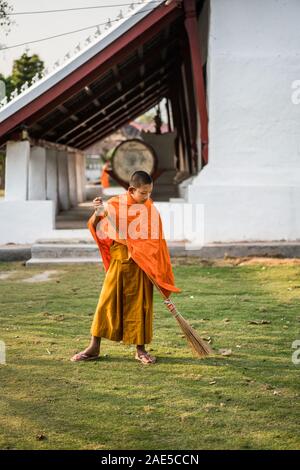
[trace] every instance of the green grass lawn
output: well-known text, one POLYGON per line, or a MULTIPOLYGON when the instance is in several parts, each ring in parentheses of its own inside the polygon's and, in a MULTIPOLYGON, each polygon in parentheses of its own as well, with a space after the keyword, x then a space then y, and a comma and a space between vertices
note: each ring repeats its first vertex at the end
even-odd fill
POLYGON ((155 293, 154 341, 149 347, 159 360, 155 365, 145 366, 134 360, 134 347, 103 340, 100 362, 70 363, 69 358, 88 344, 90 326, 97 302, 104 274, 100 266, 24 267, 22 263, 0 263, 0 273, 13 272, 10 278, 0 280, 1 305, 0 316, 1 325, 0 338, 6 345, 6 365, 0 365, 0 449, 194 449, 300 449, 299 381, 300 367, 292 363, 292 342, 300 338, 300 265, 261 266, 205 266, 177 264, 174 269, 177 283, 183 292, 172 297, 185 318, 204 336, 211 336, 216 352, 220 348, 232 349, 232 355, 227 357, 217 354, 204 360, 194 358, 175 321, 155 293), (50 282, 28 283, 23 280, 46 269, 58 269, 50 282), (250 325, 249 320, 269 320, 270 324, 250 325))

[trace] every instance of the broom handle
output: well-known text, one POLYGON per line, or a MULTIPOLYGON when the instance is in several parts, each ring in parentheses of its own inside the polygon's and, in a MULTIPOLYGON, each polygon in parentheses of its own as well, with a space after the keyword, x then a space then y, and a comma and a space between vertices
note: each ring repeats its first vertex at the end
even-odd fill
MULTIPOLYGON (((166 306, 173 316, 176 318, 180 315, 175 305, 170 299, 170 298, 165 295, 158 284, 156 282, 148 273, 145 273, 148 277, 150 281, 154 284, 160 293, 164 300, 164 302, 166 306)), ((123 238, 123 236, 118 230, 116 226, 109 215, 107 214, 106 218, 107 217, 112 226, 121 237, 125 240, 125 238, 123 238)))

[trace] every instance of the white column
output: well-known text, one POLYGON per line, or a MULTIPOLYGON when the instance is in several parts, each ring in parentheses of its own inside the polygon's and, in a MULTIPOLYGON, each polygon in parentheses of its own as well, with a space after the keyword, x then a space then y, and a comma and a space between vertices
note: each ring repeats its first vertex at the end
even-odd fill
POLYGON ((59 203, 61 210, 68 210, 70 207, 69 189, 68 166, 68 157, 67 152, 63 151, 57 151, 58 177, 58 195, 59 203))
POLYGON ((79 203, 83 202, 83 198, 82 181, 82 177, 81 173, 82 171, 82 167, 81 163, 82 157, 80 153, 76 153, 75 156, 75 163, 76 181, 77 199, 78 203, 79 203))
POLYGON ((70 200, 71 206, 76 207, 78 203, 77 195, 77 191, 76 170, 76 153, 74 152, 69 152, 68 155, 68 168, 69 186, 69 190, 70 200))
POLYGON ((38 146, 31 147, 29 162, 29 174, 28 197, 29 200, 46 200, 46 148, 38 146))
POLYGON ((300 116, 300 88, 295 81, 299 79, 299 51, 300 31, 299 26, 300 2, 295 1, 255 0, 227 0, 226 2, 211 0, 211 11, 208 65, 209 131, 210 139, 208 163, 188 188, 187 201, 204 205, 204 220, 205 242, 256 241, 296 240, 300 238, 300 156, 299 152, 300 132, 299 120, 300 116), (282 28, 280 34, 276 34, 279 24, 290 26, 282 28))
POLYGON ((52 148, 46 150, 46 200, 53 200, 55 205, 55 213, 57 213, 59 208, 58 207, 58 178, 57 155, 57 150, 52 148))
POLYGON ((13 141, 8 141, 6 145, 6 156, 5 179, 5 200, 27 200, 28 184, 28 171, 30 151, 30 145, 29 141, 21 141, 17 142, 13 141))
POLYGON ((86 164, 85 154, 81 154, 81 167, 82 187, 83 201, 86 201, 86 164))

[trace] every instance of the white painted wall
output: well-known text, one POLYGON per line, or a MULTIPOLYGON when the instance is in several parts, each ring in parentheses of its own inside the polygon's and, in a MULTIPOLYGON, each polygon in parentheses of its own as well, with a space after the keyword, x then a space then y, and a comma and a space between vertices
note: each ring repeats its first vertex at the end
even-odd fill
POLYGON ((61 210, 68 210, 70 207, 69 183, 68 168, 68 156, 67 152, 58 150, 57 153, 58 177, 58 195, 59 205, 61 210))
POLYGON ((46 150, 44 147, 36 146, 31 147, 29 162, 29 171, 28 194, 28 200, 46 200, 46 150))
MULTIPOLYGON (((86 165, 85 154, 82 154, 81 152, 79 159, 80 166, 80 170, 79 177, 81 177, 81 182, 82 194, 83 202, 86 201, 87 196, 86 187, 87 182, 86 177, 86 171, 85 173, 86 165)), ((80 181, 78 181, 78 184, 80 184, 80 181)))
POLYGON ((300 106, 292 103, 292 82, 300 78, 299 46, 300 42, 300 1, 294 0, 210 0, 211 15, 209 33, 208 64, 209 126, 210 147, 209 152, 209 163, 194 179, 187 192, 187 202, 204 204, 204 222, 205 242, 251 240, 295 240, 300 238, 300 106))
POLYGON ((0 200, 0 218, 1 222, 0 239, 0 244, 13 243, 19 244, 22 243, 32 243, 38 238, 46 237, 53 230, 55 222, 55 206, 53 201, 16 201, 0 200))
POLYGON ((84 196, 82 182, 82 157, 81 153, 76 153, 75 156, 75 163, 76 181, 77 197, 78 203, 82 203, 84 200, 84 196))
POLYGON ((58 213, 58 179, 57 156, 57 152, 55 148, 51 148, 46 150, 46 196, 47 200, 53 200, 55 205, 55 212, 58 213))
POLYGON ((5 186, 5 200, 26 200, 28 196, 28 172, 30 152, 30 143, 26 141, 17 142, 13 141, 8 141, 6 145, 5 186))
POLYGON ((77 195, 77 191, 76 170, 76 156, 75 152, 69 152, 68 155, 68 170, 69 190, 70 202, 71 206, 75 207, 78 203, 77 195))

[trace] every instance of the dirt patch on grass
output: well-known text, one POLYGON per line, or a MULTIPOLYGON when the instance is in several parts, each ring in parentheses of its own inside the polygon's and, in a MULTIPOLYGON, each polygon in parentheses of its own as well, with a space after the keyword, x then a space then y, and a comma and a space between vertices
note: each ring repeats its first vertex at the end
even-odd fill
POLYGON ((175 257, 171 259, 174 266, 179 265, 187 265, 210 266, 236 266, 259 265, 270 266, 285 265, 289 266, 296 265, 300 265, 300 259, 296 258, 291 258, 251 257, 228 257, 220 259, 208 259, 192 257, 175 257))
POLYGON ((17 271, 9 271, 5 272, 0 272, 0 280, 5 280, 14 275, 17 271))
POLYGON ((236 265, 251 265, 262 264, 267 266, 288 265, 300 265, 300 259, 294 258, 279 258, 273 257, 275 258, 263 257, 244 257, 240 258, 234 258, 223 260, 225 261, 229 261, 235 264, 236 265))
POLYGON ((53 280, 53 277, 58 273, 62 271, 53 270, 49 270, 41 273, 39 273, 29 278, 23 279, 22 282, 36 283, 37 282, 44 282, 53 280))

